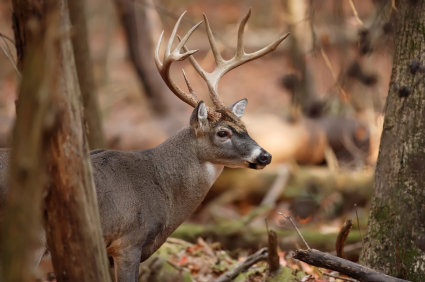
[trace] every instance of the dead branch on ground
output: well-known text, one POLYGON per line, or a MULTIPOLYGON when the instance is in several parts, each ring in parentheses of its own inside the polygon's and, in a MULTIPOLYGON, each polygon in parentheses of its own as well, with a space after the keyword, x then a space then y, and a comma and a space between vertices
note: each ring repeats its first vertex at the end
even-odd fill
POLYGON ((267 248, 263 248, 258 251, 250 256, 243 262, 238 263, 235 268, 232 269, 222 275, 217 279, 213 282, 227 282, 231 281, 238 276, 241 272, 245 271, 251 267, 251 266, 260 261, 267 260, 268 254, 267 248))
POLYGON ((344 259, 324 253, 314 249, 304 250, 299 249, 293 254, 293 258, 300 260, 311 265, 328 269, 334 270, 353 278, 361 281, 362 282, 406 282, 407 280, 392 277, 369 268, 344 259))

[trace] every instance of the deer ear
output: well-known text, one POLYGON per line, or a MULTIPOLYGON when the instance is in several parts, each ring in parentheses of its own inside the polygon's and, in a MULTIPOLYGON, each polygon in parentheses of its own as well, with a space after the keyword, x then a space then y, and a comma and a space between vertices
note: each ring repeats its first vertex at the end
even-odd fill
POLYGON ((202 132, 207 130, 209 126, 208 116, 207 109, 203 101, 200 101, 191 114, 190 123, 191 128, 195 131, 195 133, 197 136, 202 132))
POLYGON ((229 107, 235 115, 239 118, 243 115, 248 102, 247 98, 240 100, 235 103, 229 107))

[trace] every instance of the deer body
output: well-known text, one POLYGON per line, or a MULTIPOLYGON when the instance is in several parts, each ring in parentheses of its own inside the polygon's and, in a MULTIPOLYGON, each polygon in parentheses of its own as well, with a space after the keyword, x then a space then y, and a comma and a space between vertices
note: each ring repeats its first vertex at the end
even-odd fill
POLYGON ((197 208, 216 179, 223 169, 223 165, 212 165, 206 160, 198 159, 200 149, 190 128, 185 127, 175 135, 159 146, 153 149, 129 152, 111 151, 106 151, 93 152, 91 156, 101 218, 102 229, 107 249, 108 256, 113 257, 117 270, 117 281, 134 281, 137 276, 139 262, 146 259, 161 246, 169 235, 197 208))
POLYGON ((199 205, 212 185, 223 169, 224 165, 214 165, 207 160, 199 159, 199 147, 189 127, 185 127, 175 135, 159 146, 153 149, 129 152, 107 151, 93 152, 91 157, 95 182, 97 189, 99 207, 102 220, 102 227, 108 251, 108 255, 112 255, 127 245, 133 247, 137 243, 141 249, 141 260, 143 261, 151 255, 166 239, 199 205), (127 234, 124 242, 121 234, 127 234))
MULTIPOLYGON (((135 282, 138 275, 138 264, 152 255, 175 229, 189 217, 202 201, 210 188, 222 171, 224 166, 242 167, 260 169, 271 162, 271 156, 254 141, 249 136, 246 131, 240 129, 240 124, 230 122, 226 119, 215 122, 209 122, 206 106, 201 101, 193 112, 190 121, 190 126, 185 127, 156 148, 146 150, 125 152, 119 151, 97 150, 91 152, 91 159, 98 200, 102 228, 108 255, 113 258, 116 272, 116 281, 135 282)), ((247 103, 245 99, 236 103, 230 107, 235 115, 241 117, 247 103)))
MULTIPOLYGON (((217 122, 212 129, 207 118, 207 109, 201 101, 192 114, 191 125, 184 128, 156 148, 138 151, 93 150, 90 155, 101 220, 101 225, 108 256, 113 258, 116 274, 116 281, 125 282, 133 282, 137 280, 139 263, 147 259, 163 244, 166 239, 200 204, 210 188, 222 171, 225 165, 230 163, 234 166, 261 168, 271 162, 271 156, 244 132, 228 132, 229 136, 221 137, 217 136, 217 132, 234 131, 227 123, 217 122)), ((7 190, 6 186, 9 150, 0 150, 0 218, 4 212, 7 190)), ((43 230, 40 240, 40 246, 36 253, 35 260, 37 264, 48 248, 43 230)), ((236 103, 245 107, 246 99, 236 103)))

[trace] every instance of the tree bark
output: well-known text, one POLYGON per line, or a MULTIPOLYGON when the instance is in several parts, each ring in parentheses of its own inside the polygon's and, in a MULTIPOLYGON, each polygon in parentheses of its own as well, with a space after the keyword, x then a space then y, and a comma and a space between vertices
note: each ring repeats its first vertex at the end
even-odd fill
MULTIPOLYGON (((56 97, 60 126, 51 139, 50 145, 48 149, 50 182, 47 188, 47 194, 45 198, 45 217, 47 238, 57 281, 110 281, 106 252, 102 236, 99 213, 88 148, 85 132, 82 101, 75 65, 71 41, 68 35, 62 36, 58 46, 57 53, 60 60, 56 78, 59 84, 59 90, 56 97)), ((60 1, 58 5, 60 6, 61 30, 69 31, 70 25, 67 1, 60 1)))
POLYGON ((136 18, 135 0, 114 0, 117 10, 125 31, 128 43, 129 54, 135 68, 138 76, 144 87, 146 96, 148 97, 154 111, 159 115, 165 115, 170 112, 171 108, 165 96, 169 94, 169 91, 165 84, 162 80, 154 64, 153 55, 153 45, 150 24, 147 19, 147 0, 142 1, 143 6, 136 18))
POLYGON ((84 108, 84 115, 86 123, 86 132, 90 150, 106 147, 103 131, 97 94, 93 73, 93 68, 89 50, 85 4, 84 0, 73 0, 68 2, 70 18, 73 28, 72 41, 76 66, 80 88, 83 100, 84 108))
MULTIPOLYGON (((9 162, 8 199, 2 227, 1 254, 2 276, 1 280, 10 282, 33 281, 33 272, 38 261, 34 261, 34 253, 39 245, 38 237, 41 231, 41 212, 42 196, 46 178, 45 170, 46 156, 46 139, 54 124, 54 114, 52 110, 52 94, 55 87, 52 78, 54 77, 55 61, 53 57, 55 37, 58 31, 58 11, 52 7, 52 1, 46 1, 43 5, 38 7, 44 16, 38 17, 28 10, 23 8, 24 1, 13 1, 14 11, 22 11, 14 16, 21 22, 20 29, 27 37, 26 44, 27 50, 25 61, 21 61, 21 71, 23 68, 23 76, 17 108, 17 116, 13 134, 12 150, 10 155, 1 153, 4 158, 0 162, 0 166, 7 165, 1 169, 5 172, 9 162), (31 20, 31 26, 27 23, 31 20)), ((0 185, 6 182, 3 178, 0 185)), ((2 209, 4 203, 2 198, 2 209)))
MULTIPOLYGON (((390 275, 413 281, 425 281, 425 155, 425 86, 422 73, 411 74, 406 71, 412 60, 420 54, 425 46, 425 0, 417 1, 400 1, 396 4, 398 11, 396 44, 389 92, 387 100, 386 114, 381 141, 379 156, 376 170, 374 191, 365 246, 361 261, 367 266, 384 272, 390 275), (416 81, 420 82, 415 86, 416 81)), ((424 65, 423 55, 419 62, 424 65)))

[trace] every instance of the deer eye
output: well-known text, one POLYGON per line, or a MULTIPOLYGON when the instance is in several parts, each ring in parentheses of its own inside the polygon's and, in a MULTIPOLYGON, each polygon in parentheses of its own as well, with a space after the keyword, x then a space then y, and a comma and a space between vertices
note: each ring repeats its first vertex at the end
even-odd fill
POLYGON ((223 131, 218 131, 217 133, 217 137, 218 136, 222 138, 229 136, 229 133, 227 131, 221 130, 223 131))

